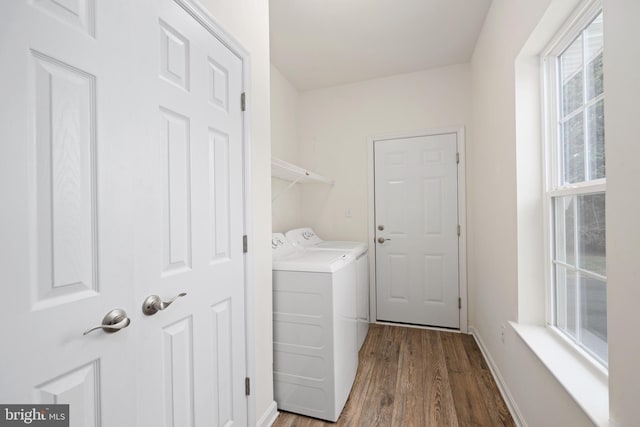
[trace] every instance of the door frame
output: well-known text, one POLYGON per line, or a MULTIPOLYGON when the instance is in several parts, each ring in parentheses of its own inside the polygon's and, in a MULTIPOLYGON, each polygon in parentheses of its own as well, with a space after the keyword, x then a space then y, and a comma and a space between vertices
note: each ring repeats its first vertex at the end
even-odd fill
MULTIPOLYGON (((243 229, 248 241, 253 243, 253 234, 252 217, 253 207, 252 198, 251 139, 250 127, 251 121, 251 61, 250 54, 234 36, 225 30, 215 17, 196 0, 173 0, 242 61, 242 92, 246 94, 246 108, 242 115, 243 192, 243 229)), ((255 383, 255 352, 254 299, 255 284, 254 277, 254 259, 253 250, 244 253, 244 285, 245 307, 245 369, 247 378, 253 378, 255 383)), ((250 393, 247 397, 247 425, 256 425, 255 393, 250 393)))
POLYGON ((466 215, 466 190, 465 171, 466 167, 465 134, 464 126, 457 127, 438 128, 406 132, 398 132, 369 137, 367 142, 368 174, 368 234, 369 242, 373 242, 373 250, 369 250, 370 304, 370 322, 378 323, 377 316, 376 269, 375 214, 375 169, 374 148, 375 142, 397 139, 448 134, 456 134, 459 157, 459 162, 457 170, 458 190, 457 198, 458 204, 458 219, 460 227, 460 234, 458 242, 458 251, 459 259, 458 266, 459 288, 459 296, 461 300, 460 317, 460 332, 468 334, 467 273, 467 238, 466 215))

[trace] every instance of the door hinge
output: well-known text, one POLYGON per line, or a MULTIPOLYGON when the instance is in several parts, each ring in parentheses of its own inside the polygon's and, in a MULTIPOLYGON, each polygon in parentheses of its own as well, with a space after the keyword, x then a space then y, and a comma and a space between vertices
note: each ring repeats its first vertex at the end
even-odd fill
POLYGON ((460 236, 461 234, 461 226, 459 225, 457 225, 457 235, 460 236))
POLYGON ((247 93, 243 92, 241 94, 241 111, 246 111, 246 94, 247 93))
POLYGON ((243 235, 243 253, 247 253, 248 251, 248 240, 247 235, 243 235))
POLYGON ((458 298, 458 306, 460 310, 462 306, 461 303, 461 298, 458 298))
POLYGON ((460 155, 458 151, 456 154, 456 163, 459 164, 460 162, 460 155))
POLYGON ((245 379, 245 395, 248 396, 250 395, 250 379, 251 378, 247 377, 245 379))

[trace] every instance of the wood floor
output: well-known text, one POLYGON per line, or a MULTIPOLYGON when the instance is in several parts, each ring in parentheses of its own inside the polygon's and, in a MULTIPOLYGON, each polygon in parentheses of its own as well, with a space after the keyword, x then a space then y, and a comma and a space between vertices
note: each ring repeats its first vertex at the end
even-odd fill
POLYGON ((360 364, 350 396, 340 417, 336 424, 294 414, 281 412, 273 427, 359 426, 364 427, 488 426, 515 426, 483 357, 473 338, 469 335, 420 329, 380 325, 371 325, 368 336, 360 352, 360 364))

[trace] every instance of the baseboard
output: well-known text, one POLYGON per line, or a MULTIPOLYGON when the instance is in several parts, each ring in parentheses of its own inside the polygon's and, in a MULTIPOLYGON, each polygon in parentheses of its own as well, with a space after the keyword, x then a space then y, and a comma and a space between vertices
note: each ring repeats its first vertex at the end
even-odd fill
POLYGON ((257 427, 270 427, 274 423, 277 418, 279 414, 277 410, 277 405, 274 400, 269 406, 265 412, 259 419, 256 424, 257 427))
POLYGON ((519 427, 528 427, 514 399, 501 374, 477 331, 473 327, 469 327, 469 331, 474 338, 484 357, 495 380, 499 390, 514 420, 515 424, 519 427))

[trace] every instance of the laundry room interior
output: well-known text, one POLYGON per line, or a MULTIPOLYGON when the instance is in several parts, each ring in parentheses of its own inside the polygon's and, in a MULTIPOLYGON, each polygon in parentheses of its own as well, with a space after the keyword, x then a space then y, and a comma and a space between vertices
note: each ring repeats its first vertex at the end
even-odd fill
POLYGON ((0 254, 1 288, 8 301, 0 312, 0 425, 20 424, 30 416, 59 415, 68 427, 134 426, 210 427, 432 426, 633 427, 640 425, 640 339, 635 320, 640 299, 639 142, 640 0, 12 0, 0 2, 0 99, 4 100, 0 123, 0 254))
MULTIPOLYGON (((618 168, 631 172, 617 156, 634 149, 611 135, 622 135, 608 128, 622 123, 610 116, 622 105, 612 106, 621 83, 611 81, 608 71, 625 73, 607 61, 616 61, 622 29, 606 22, 631 3, 604 2, 607 155, 607 289, 608 373, 602 376, 602 365, 590 366, 565 358, 562 348, 543 332, 550 318, 545 291, 544 181, 541 107, 541 51, 581 2, 569 1, 520 2, 476 2, 455 8, 455 17, 441 18, 441 26, 466 29, 453 36, 433 36, 441 27, 424 16, 426 9, 443 7, 441 3, 416 4, 397 14, 386 11, 389 21, 380 20, 382 4, 304 4, 271 0, 270 23, 271 168, 272 232, 281 233, 306 227, 324 240, 365 242, 369 247, 371 323, 390 324, 376 310, 376 252, 380 248, 376 198, 374 144, 379 140, 456 132, 462 140, 463 172, 459 183, 458 214, 462 231, 460 282, 464 320, 452 330, 472 335, 487 362, 516 425, 632 425, 628 422, 613 423, 614 414, 626 412, 623 394, 639 388, 627 375, 638 378, 638 369, 626 363, 621 352, 616 358, 612 339, 636 355, 640 348, 614 329, 623 324, 625 300, 610 287, 617 275, 620 288, 627 288, 620 264, 622 254, 610 244, 615 239, 613 219, 624 213, 616 208, 616 195, 626 186, 618 168), (433 66, 415 66, 433 52, 433 66), (458 45, 467 34, 470 42, 464 47, 458 45), (573 364, 574 372, 559 372, 573 364), (474 21, 473 13, 487 15, 474 21)), ((400 327, 416 327, 415 322, 399 322, 400 327)), ((386 201, 396 205, 401 198, 386 201)))

